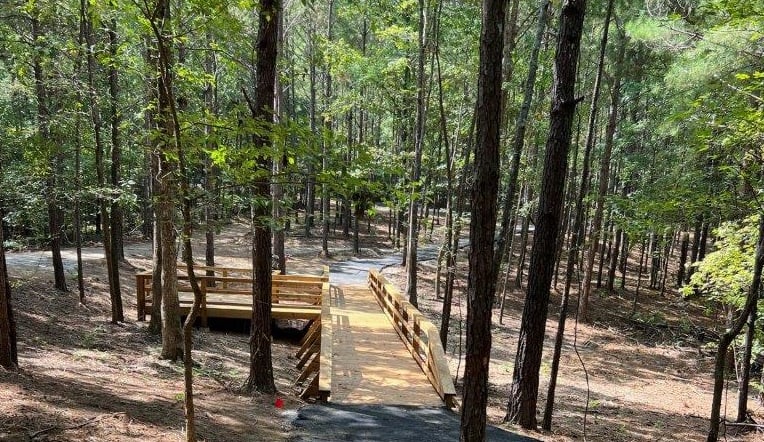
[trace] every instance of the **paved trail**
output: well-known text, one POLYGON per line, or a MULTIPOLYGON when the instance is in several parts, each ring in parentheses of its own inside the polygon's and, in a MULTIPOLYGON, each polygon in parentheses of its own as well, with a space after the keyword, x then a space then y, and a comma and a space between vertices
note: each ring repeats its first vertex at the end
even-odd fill
MULTIPOLYGON (((459 416, 445 408, 372 405, 352 405, 331 403, 327 405, 310 405, 291 413, 290 417, 295 429, 294 442, 308 442, 319 441, 323 442, 350 441, 377 442, 442 442, 459 440, 459 416)), ((493 426, 487 426, 487 440, 493 442, 532 442, 538 440, 515 434, 493 426)))

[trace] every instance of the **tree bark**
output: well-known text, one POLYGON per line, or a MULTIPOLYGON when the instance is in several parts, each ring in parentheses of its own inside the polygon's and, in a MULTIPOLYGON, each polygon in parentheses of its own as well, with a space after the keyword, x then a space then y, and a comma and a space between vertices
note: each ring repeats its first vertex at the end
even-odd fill
POLYGON ((749 386, 751 375, 751 364, 752 350, 755 338, 755 325, 757 318, 757 303, 754 303, 748 316, 747 327, 743 354, 741 363, 739 384, 738 401, 738 406, 736 422, 745 422, 748 418, 748 408, 747 410, 749 386))
POLYGON ((680 255, 678 272, 677 277, 677 287, 682 287, 684 284, 689 245, 689 233, 684 230, 681 234, 680 244, 681 242, 680 251, 680 255))
POLYGON ((470 249, 469 260, 465 371, 461 421, 460 440, 464 442, 485 440, 486 410, 488 395, 488 373, 491 345, 491 318, 496 282, 493 259, 494 253, 494 235, 496 227, 500 153, 502 73, 503 33, 506 2, 501 0, 483 0, 482 19, 480 42, 480 66, 478 84, 474 178, 471 191, 470 249))
POLYGON ((406 254, 406 262, 407 278, 405 294, 411 304, 417 307, 417 258, 419 227, 418 212, 421 187, 419 182, 421 177, 422 154, 424 142, 426 109, 425 100, 425 52, 427 44, 425 0, 419 0, 419 6, 417 76, 416 121, 414 133, 414 157, 410 179, 411 188, 409 210, 409 219, 406 254))
POLYGON ((738 335, 749 318, 759 297, 762 275, 762 267, 764 267, 764 215, 760 215, 758 233, 756 253, 754 264, 752 282, 749 288, 745 305, 740 315, 726 332, 721 336, 715 359, 714 370, 714 383, 713 396, 711 408, 710 425, 707 440, 709 442, 717 442, 721 419, 720 416, 721 404, 724 386, 725 361, 728 348, 734 339, 738 335))
MULTIPOLYGON (((207 155, 204 165, 204 187, 207 195, 204 207, 205 229, 205 266, 215 267, 215 235, 218 219, 218 168, 207 155)), ((212 79, 206 83, 204 93, 204 105, 210 116, 216 116, 218 112, 217 89, 217 62, 216 55, 212 48, 213 41, 210 32, 207 36, 208 51, 205 57, 205 73, 212 79)), ((208 149, 213 150, 217 147, 214 138, 214 129, 211 123, 204 126, 208 149)), ((213 276, 215 271, 209 270, 206 275, 213 276)))
MULTIPOLYGON (((109 65, 108 77, 109 85, 110 109, 111 141, 111 156, 110 181, 115 197, 120 196, 122 152, 120 134, 121 115, 119 111, 119 76, 116 63, 118 44, 116 20, 112 19, 107 30, 109 43, 109 53, 112 59, 109 65)), ((123 213, 122 208, 118 200, 114 199, 111 204, 110 211, 110 227, 112 250, 112 259, 117 280, 119 280, 119 271, 118 262, 125 260, 123 240, 123 213)), ((121 302, 121 294, 118 286, 117 291, 121 302)))
MULTIPOLYGON (((100 189, 105 190, 107 186, 105 167, 105 152, 102 134, 103 124, 98 103, 95 74, 96 70, 95 43, 93 32, 94 12, 91 5, 82 5, 86 12, 85 16, 84 29, 85 40, 87 44, 87 77, 91 116, 94 134, 97 183, 100 189)), ((111 219, 108 200, 101 196, 98 201, 99 210, 101 215, 102 232, 104 253, 107 271, 111 304, 111 319, 113 323, 124 322, 124 317, 119 276, 118 259, 117 254, 113 246, 114 236, 112 232, 113 223, 111 219)), ((112 131, 113 142, 116 136, 112 131)), ((118 130, 112 126, 113 131, 118 130)), ((114 202, 111 206, 117 206, 114 202)))
MULTIPOLYGON (((156 45, 156 68, 157 72, 156 91, 158 100, 156 121, 160 139, 164 141, 156 151, 158 169, 156 195, 156 216, 160 240, 159 245, 159 258, 161 262, 161 317, 162 347, 160 358, 174 360, 180 359, 182 352, 182 344, 178 293, 177 286, 177 254, 175 212, 177 197, 177 165, 172 158, 177 154, 180 141, 179 129, 174 118, 174 103, 172 79, 173 63, 169 25, 170 17, 170 4, 168 0, 158 0, 153 11, 144 11, 146 16, 151 18, 150 22, 156 45)), ((157 299, 153 298, 153 302, 156 310, 157 299)))
MULTIPOLYGON (((500 232, 498 238, 494 261, 496 267, 495 272, 498 276, 500 266, 503 259, 505 250, 509 235, 514 235, 515 226, 510 224, 513 207, 516 196, 521 157, 524 145, 526 129, 536 82, 539 55, 547 22, 547 17, 550 1, 542 0, 539 4, 535 39, 530 58, 528 75, 525 84, 523 101, 516 121, 512 147, 512 155, 510 165, 510 173, 504 194, 504 204, 502 210, 502 216, 500 232)), ((505 63, 508 63, 508 53, 505 57, 505 63)), ((523 272, 520 268, 518 275, 523 272)), ((511 264, 511 254, 509 260, 511 264)))
MULTIPOLYGON (((254 187, 254 195, 257 200, 253 212, 253 229, 253 308, 250 341, 250 371, 244 389, 249 392, 256 391, 271 394, 276 392, 273 372, 271 347, 272 343, 271 330, 271 260, 271 233, 268 220, 270 195, 270 184, 268 175, 257 177, 254 187)), ((258 37, 256 47, 257 52, 255 102, 249 104, 253 119, 268 126, 272 125, 274 117, 271 109, 274 102, 274 89, 276 77, 278 26, 281 4, 276 0, 260 0, 258 37)), ((263 171, 271 170, 271 161, 267 154, 270 142, 269 137, 264 134, 256 134, 254 138, 254 146, 259 152, 258 167, 263 171)))
MULTIPOLYGON (((18 364, 16 326, 13 309, 12 294, 7 272, 4 248, 0 247, 0 367, 9 370, 17 370, 18 364)), ((4 207, 0 207, 0 244, 4 244, 4 230, 2 227, 2 220, 4 216, 4 207)))
MULTIPOLYGON (((592 222, 590 240, 590 245, 585 266, 579 306, 579 317, 582 322, 589 322, 589 303, 594 262, 599 245, 600 232, 604 207, 604 198, 608 188, 610 160, 614 135, 617 121, 618 105, 620 98, 620 74, 616 72, 616 78, 613 86, 610 115, 606 132, 605 148, 601 162, 598 193, 595 208, 595 212, 592 222)), ((598 64, 590 113, 587 140, 587 148, 594 143, 594 136, 601 82, 603 74, 610 22, 613 10, 614 0, 608 0, 599 54, 598 64)), ((625 47, 625 41, 620 47, 619 54, 623 54, 625 47)), ((619 67, 624 56, 619 55, 619 67)))
POLYGON ((684 283, 687 284, 690 282, 690 278, 694 272, 696 268, 692 265, 698 261, 698 255, 700 247, 700 239, 702 235, 703 217, 700 215, 696 217, 694 228, 693 241, 690 256, 690 266, 688 271, 685 276, 685 280, 684 283))
MULTIPOLYGON (((34 47, 33 70, 37 103, 37 129, 43 144, 42 149, 48 153, 50 170, 46 179, 47 208, 48 216, 48 229, 54 274, 54 285, 56 289, 64 292, 68 291, 61 253, 61 227, 63 214, 57 196, 57 181, 56 177, 60 171, 61 159, 59 148, 51 138, 50 118, 52 110, 49 90, 46 81, 41 54, 46 51, 42 48, 34 47)), ((32 38, 33 44, 37 45, 45 39, 38 16, 39 11, 36 7, 32 12, 31 24, 32 38)))
MULTIPOLYGON (((322 139, 322 170, 328 173, 329 165, 328 160, 332 128, 332 122, 328 112, 332 96, 332 78, 330 66, 326 66, 325 95, 325 114, 323 119, 324 131, 322 139)), ((330 205, 329 187, 327 182, 322 184, 322 255, 327 259, 330 255, 328 245, 329 227, 330 205)), ((334 0, 329 0, 327 24, 327 41, 331 43, 333 39, 333 28, 334 0)))
POLYGON ((554 268, 557 237, 559 232, 564 187, 574 114, 578 100, 574 96, 577 66, 586 4, 586 0, 568 0, 562 7, 554 68, 554 83, 550 116, 550 126, 543 171, 538 215, 531 254, 528 289, 522 316, 508 407, 507 420, 518 423, 524 428, 535 429, 539 374, 548 308, 550 286, 554 268))

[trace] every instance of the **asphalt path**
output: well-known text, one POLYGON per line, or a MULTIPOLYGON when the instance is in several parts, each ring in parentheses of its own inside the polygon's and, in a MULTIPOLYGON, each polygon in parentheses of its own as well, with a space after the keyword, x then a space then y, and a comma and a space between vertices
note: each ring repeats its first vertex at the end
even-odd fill
MULTIPOLYGON (((292 441, 297 442, 361 441, 366 442, 430 442, 459 441, 460 416, 444 407, 433 408, 374 405, 346 405, 329 403, 325 405, 309 405, 295 411, 285 412, 294 427, 292 441)), ((487 426, 487 440, 494 442, 531 442, 538 440, 518 435, 494 426, 487 426)))
MULTIPOLYGON (((368 271, 374 269, 379 270, 394 265, 399 265, 402 261, 402 256, 401 252, 390 249, 380 250, 380 257, 362 258, 352 257, 344 261, 330 262, 330 283, 337 285, 357 285, 366 283, 368 276, 368 271)), ((417 261, 422 262, 436 259, 440 246, 436 244, 425 244, 419 246, 417 252, 417 261)))

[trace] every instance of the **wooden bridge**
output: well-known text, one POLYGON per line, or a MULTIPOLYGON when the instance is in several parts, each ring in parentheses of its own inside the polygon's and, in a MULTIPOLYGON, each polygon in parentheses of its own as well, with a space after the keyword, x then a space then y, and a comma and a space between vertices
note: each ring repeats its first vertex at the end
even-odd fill
MULTIPOLYGON (((304 387, 301 395, 344 404, 375 404, 431 406, 456 406, 456 394, 436 327, 408 302, 402 298, 398 290, 376 271, 369 272, 368 286, 329 286, 328 268, 320 275, 273 275, 273 318, 304 319, 312 321, 296 355, 298 360, 297 368, 303 370, 295 383, 304 387)), ((251 318, 251 274, 244 269, 199 268, 203 291, 203 322, 209 317, 251 318)), ((144 318, 151 305, 151 274, 136 274, 139 319, 144 318)), ((192 295, 186 276, 180 275, 179 291, 182 312, 189 311, 192 295)))

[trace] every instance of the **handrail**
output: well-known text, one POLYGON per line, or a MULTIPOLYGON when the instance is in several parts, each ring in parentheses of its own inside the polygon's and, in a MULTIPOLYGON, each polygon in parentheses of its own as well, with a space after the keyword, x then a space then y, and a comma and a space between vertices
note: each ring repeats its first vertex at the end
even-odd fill
MULTIPOLYGON (((274 304, 284 301, 320 305, 324 283, 328 283, 329 277, 329 266, 322 266, 322 275, 293 274, 289 275, 274 274, 272 281, 272 294, 274 304)), ((203 283, 199 285, 203 290, 202 322, 206 323, 205 307, 207 294, 249 295, 251 290, 252 276, 211 276, 200 274, 196 278, 203 283)), ((139 321, 144 321, 147 313, 147 306, 151 300, 150 288, 152 280, 152 272, 142 272, 135 275, 136 280, 137 316, 139 321)), ((208 269, 214 269, 216 273, 229 274, 247 269, 223 268, 222 272, 218 272, 216 267, 208 269)), ((191 288, 181 284, 178 292, 189 292, 191 288)), ((188 275, 178 274, 178 281, 188 281, 188 275)), ((208 268, 203 266, 194 266, 200 269, 208 268)))
POLYGON ((324 282, 322 290, 321 336, 320 360, 318 385, 319 397, 321 400, 326 401, 331 393, 332 367, 332 351, 333 353, 332 342, 333 338, 332 333, 332 316, 330 310, 331 303, 330 290, 330 282, 324 282))
POLYGON ((368 280, 370 288, 402 340, 443 401, 450 407, 456 407, 456 393, 443 348, 440 341, 438 329, 415 307, 408 301, 403 299, 398 289, 376 270, 370 270, 368 280))

